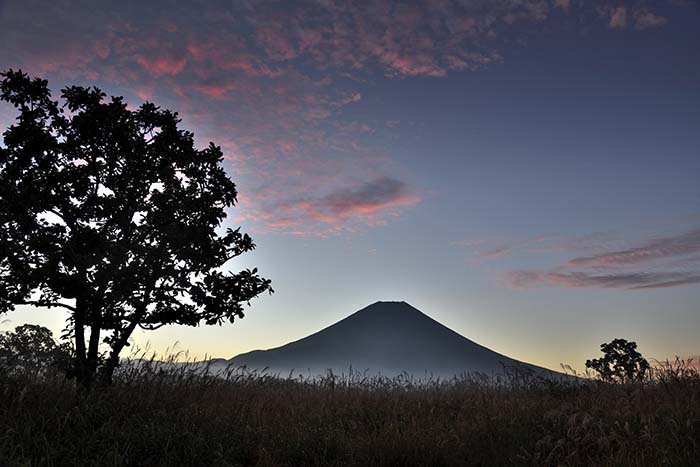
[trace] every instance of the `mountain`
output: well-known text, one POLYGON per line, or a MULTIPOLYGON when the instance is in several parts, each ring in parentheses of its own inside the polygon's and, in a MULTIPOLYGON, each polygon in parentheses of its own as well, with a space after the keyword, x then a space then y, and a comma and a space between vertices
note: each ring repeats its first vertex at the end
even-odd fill
POLYGON ((504 373, 504 366, 526 368, 540 374, 559 375, 552 371, 512 359, 473 342, 434 320, 405 302, 377 302, 314 334, 283 346, 267 350, 258 350, 236 356, 230 362, 236 367, 245 365, 250 369, 260 370, 267 368, 267 372, 287 377, 290 373, 315 376, 326 374, 329 369, 337 374, 348 373, 351 366, 354 371, 365 372, 369 375, 380 374, 391 377, 405 372, 416 377, 434 376, 449 377, 466 373, 480 373, 492 376, 504 373))

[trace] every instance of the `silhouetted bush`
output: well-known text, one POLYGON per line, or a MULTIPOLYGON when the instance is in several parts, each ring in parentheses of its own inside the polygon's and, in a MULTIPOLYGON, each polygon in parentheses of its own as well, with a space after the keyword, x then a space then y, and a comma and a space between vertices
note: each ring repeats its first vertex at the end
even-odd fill
POLYGON ((602 381, 625 384, 643 381, 650 367, 648 362, 637 350, 637 344, 635 342, 617 338, 608 343, 601 344, 601 350, 604 354, 603 358, 587 360, 585 364, 586 367, 596 372, 602 381))

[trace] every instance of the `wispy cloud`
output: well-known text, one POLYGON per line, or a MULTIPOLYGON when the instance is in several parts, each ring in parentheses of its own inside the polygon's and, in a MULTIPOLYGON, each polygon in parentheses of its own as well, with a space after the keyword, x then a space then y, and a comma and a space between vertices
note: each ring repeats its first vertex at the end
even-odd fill
POLYGON ((668 19, 662 16, 654 14, 654 13, 647 9, 641 9, 635 13, 634 17, 635 23, 635 28, 641 30, 649 28, 656 28, 664 26, 668 21, 668 19))
POLYGON ((572 272, 554 272, 520 271, 508 271, 505 275, 507 285, 517 289, 524 289, 536 286, 555 286, 573 288, 593 287, 602 288, 620 288, 634 290, 674 287, 700 283, 700 272, 653 272, 619 273, 600 274, 576 271, 572 272))
POLYGON ((410 193, 405 183, 388 177, 383 177, 365 183, 357 187, 339 190, 329 194, 316 203, 316 207, 338 216, 346 216, 354 214, 371 214, 386 207, 395 206, 403 206, 412 204, 418 201, 416 197, 410 193))
POLYGON ((665 26, 668 22, 668 18, 655 14, 648 6, 639 6, 629 7, 622 5, 612 7, 607 7, 603 8, 604 14, 608 19, 608 27, 612 29, 624 29, 632 25, 636 30, 642 30, 650 28, 657 28, 665 26))
POLYGON ((630 248, 611 250, 589 256, 581 256, 568 260, 562 265, 546 270, 517 269, 505 272, 503 276, 506 284, 517 289, 524 289, 539 286, 555 286, 571 288, 592 287, 636 290, 675 287, 700 283, 700 229, 694 229, 688 232, 676 235, 650 239, 630 248))
MULTIPOLYGON (((594 287, 636 290, 675 287, 700 283, 700 228, 696 227, 673 235, 654 236, 650 238, 634 241, 624 240, 624 235, 611 232, 597 232, 572 237, 560 235, 539 235, 519 240, 505 241, 492 237, 454 241, 453 245, 464 248, 468 251, 468 263, 477 266, 491 263, 489 269, 509 267, 501 272, 501 279, 506 286, 516 289, 524 289, 541 286, 552 286, 570 288, 594 287), (518 268, 513 265, 524 261, 530 264, 537 261, 545 265, 539 268, 518 268)), ((691 216, 678 221, 683 225, 697 225, 697 217, 691 216)))
POLYGON ((648 241, 642 245, 628 249, 608 252, 592 256, 575 258, 568 261, 567 265, 573 267, 602 268, 609 267, 633 265, 661 259, 678 257, 700 252, 700 228, 680 235, 655 239, 648 241))
POLYGON ((594 233, 573 238, 569 238, 558 235, 539 235, 520 240, 505 241, 494 238, 464 239, 452 243, 456 245, 468 248, 470 257, 480 262, 505 258, 510 256, 526 254, 536 254, 588 250, 601 248, 601 245, 611 241, 611 235, 604 233, 594 233))
POLYGON ((498 247, 492 248, 482 252, 478 253, 477 257, 480 259, 492 259, 504 256, 508 254, 512 251, 512 247, 507 245, 503 245, 498 247))
POLYGON ((291 233, 297 235, 323 236, 354 228, 358 223, 376 225, 384 223, 384 214, 397 215, 400 209, 419 203, 420 199, 407 184, 399 180, 384 176, 352 186, 336 189, 318 198, 309 198, 286 202, 270 208, 279 212, 281 221, 274 219, 278 216, 263 221, 266 227, 274 231, 291 233), (314 221, 310 226, 309 220, 314 221))

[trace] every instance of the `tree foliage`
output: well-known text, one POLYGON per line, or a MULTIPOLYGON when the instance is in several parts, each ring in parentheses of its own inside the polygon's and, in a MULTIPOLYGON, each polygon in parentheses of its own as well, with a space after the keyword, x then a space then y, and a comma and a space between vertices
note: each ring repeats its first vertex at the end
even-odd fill
POLYGON ((13 331, 0 332, 0 370, 8 372, 25 371, 42 371, 52 367, 65 370, 69 370, 72 354, 72 350, 67 343, 58 344, 53 337, 53 333, 45 327, 29 324, 17 326, 13 331))
POLYGON ((603 358, 587 360, 584 366, 597 372, 601 380, 608 382, 622 383, 623 384, 643 381, 644 377, 649 369, 649 364, 637 350, 637 346, 636 342, 618 338, 608 343, 601 344, 601 350, 604 354, 603 358))
POLYGON ((259 276, 256 269, 225 273, 223 266, 230 260, 256 247, 250 237, 238 229, 216 232, 238 197, 235 185, 222 168, 222 150, 212 143, 202 149, 195 147, 193 134, 180 128, 178 114, 147 103, 131 111, 121 97, 109 98, 97 87, 70 86, 61 91, 62 103, 52 100, 47 81, 12 70, 0 73, 0 99, 11 104, 19 112, 15 123, 4 131, 0 152, 0 313, 22 304, 64 308, 70 311, 69 329, 75 340, 76 376, 88 385, 96 376, 101 342, 110 348, 103 371, 108 380, 135 328, 154 329, 167 324, 195 325, 228 323, 243 317, 243 305, 265 291, 272 292, 270 281, 259 276))

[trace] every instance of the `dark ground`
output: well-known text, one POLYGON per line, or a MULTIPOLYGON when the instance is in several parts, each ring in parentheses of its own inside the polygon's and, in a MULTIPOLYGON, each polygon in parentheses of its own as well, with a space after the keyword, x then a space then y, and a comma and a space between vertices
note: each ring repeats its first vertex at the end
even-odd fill
POLYGON ((401 378, 393 380, 325 378, 312 384, 234 373, 227 379, 193 376, 182 370, 168 376, 147 365, 125 371, 113 386, 81 392, 59 375, 0 375, 0 465, 19 466, 217 465, 222 466, 255 465, 434 465, 700 465, 700 376, 697 369, 679 365, 656 373, 654 381, 636 385, 584 384, 577 386, 522 380, 506 386, 475 380, 416 383, 401 378))

